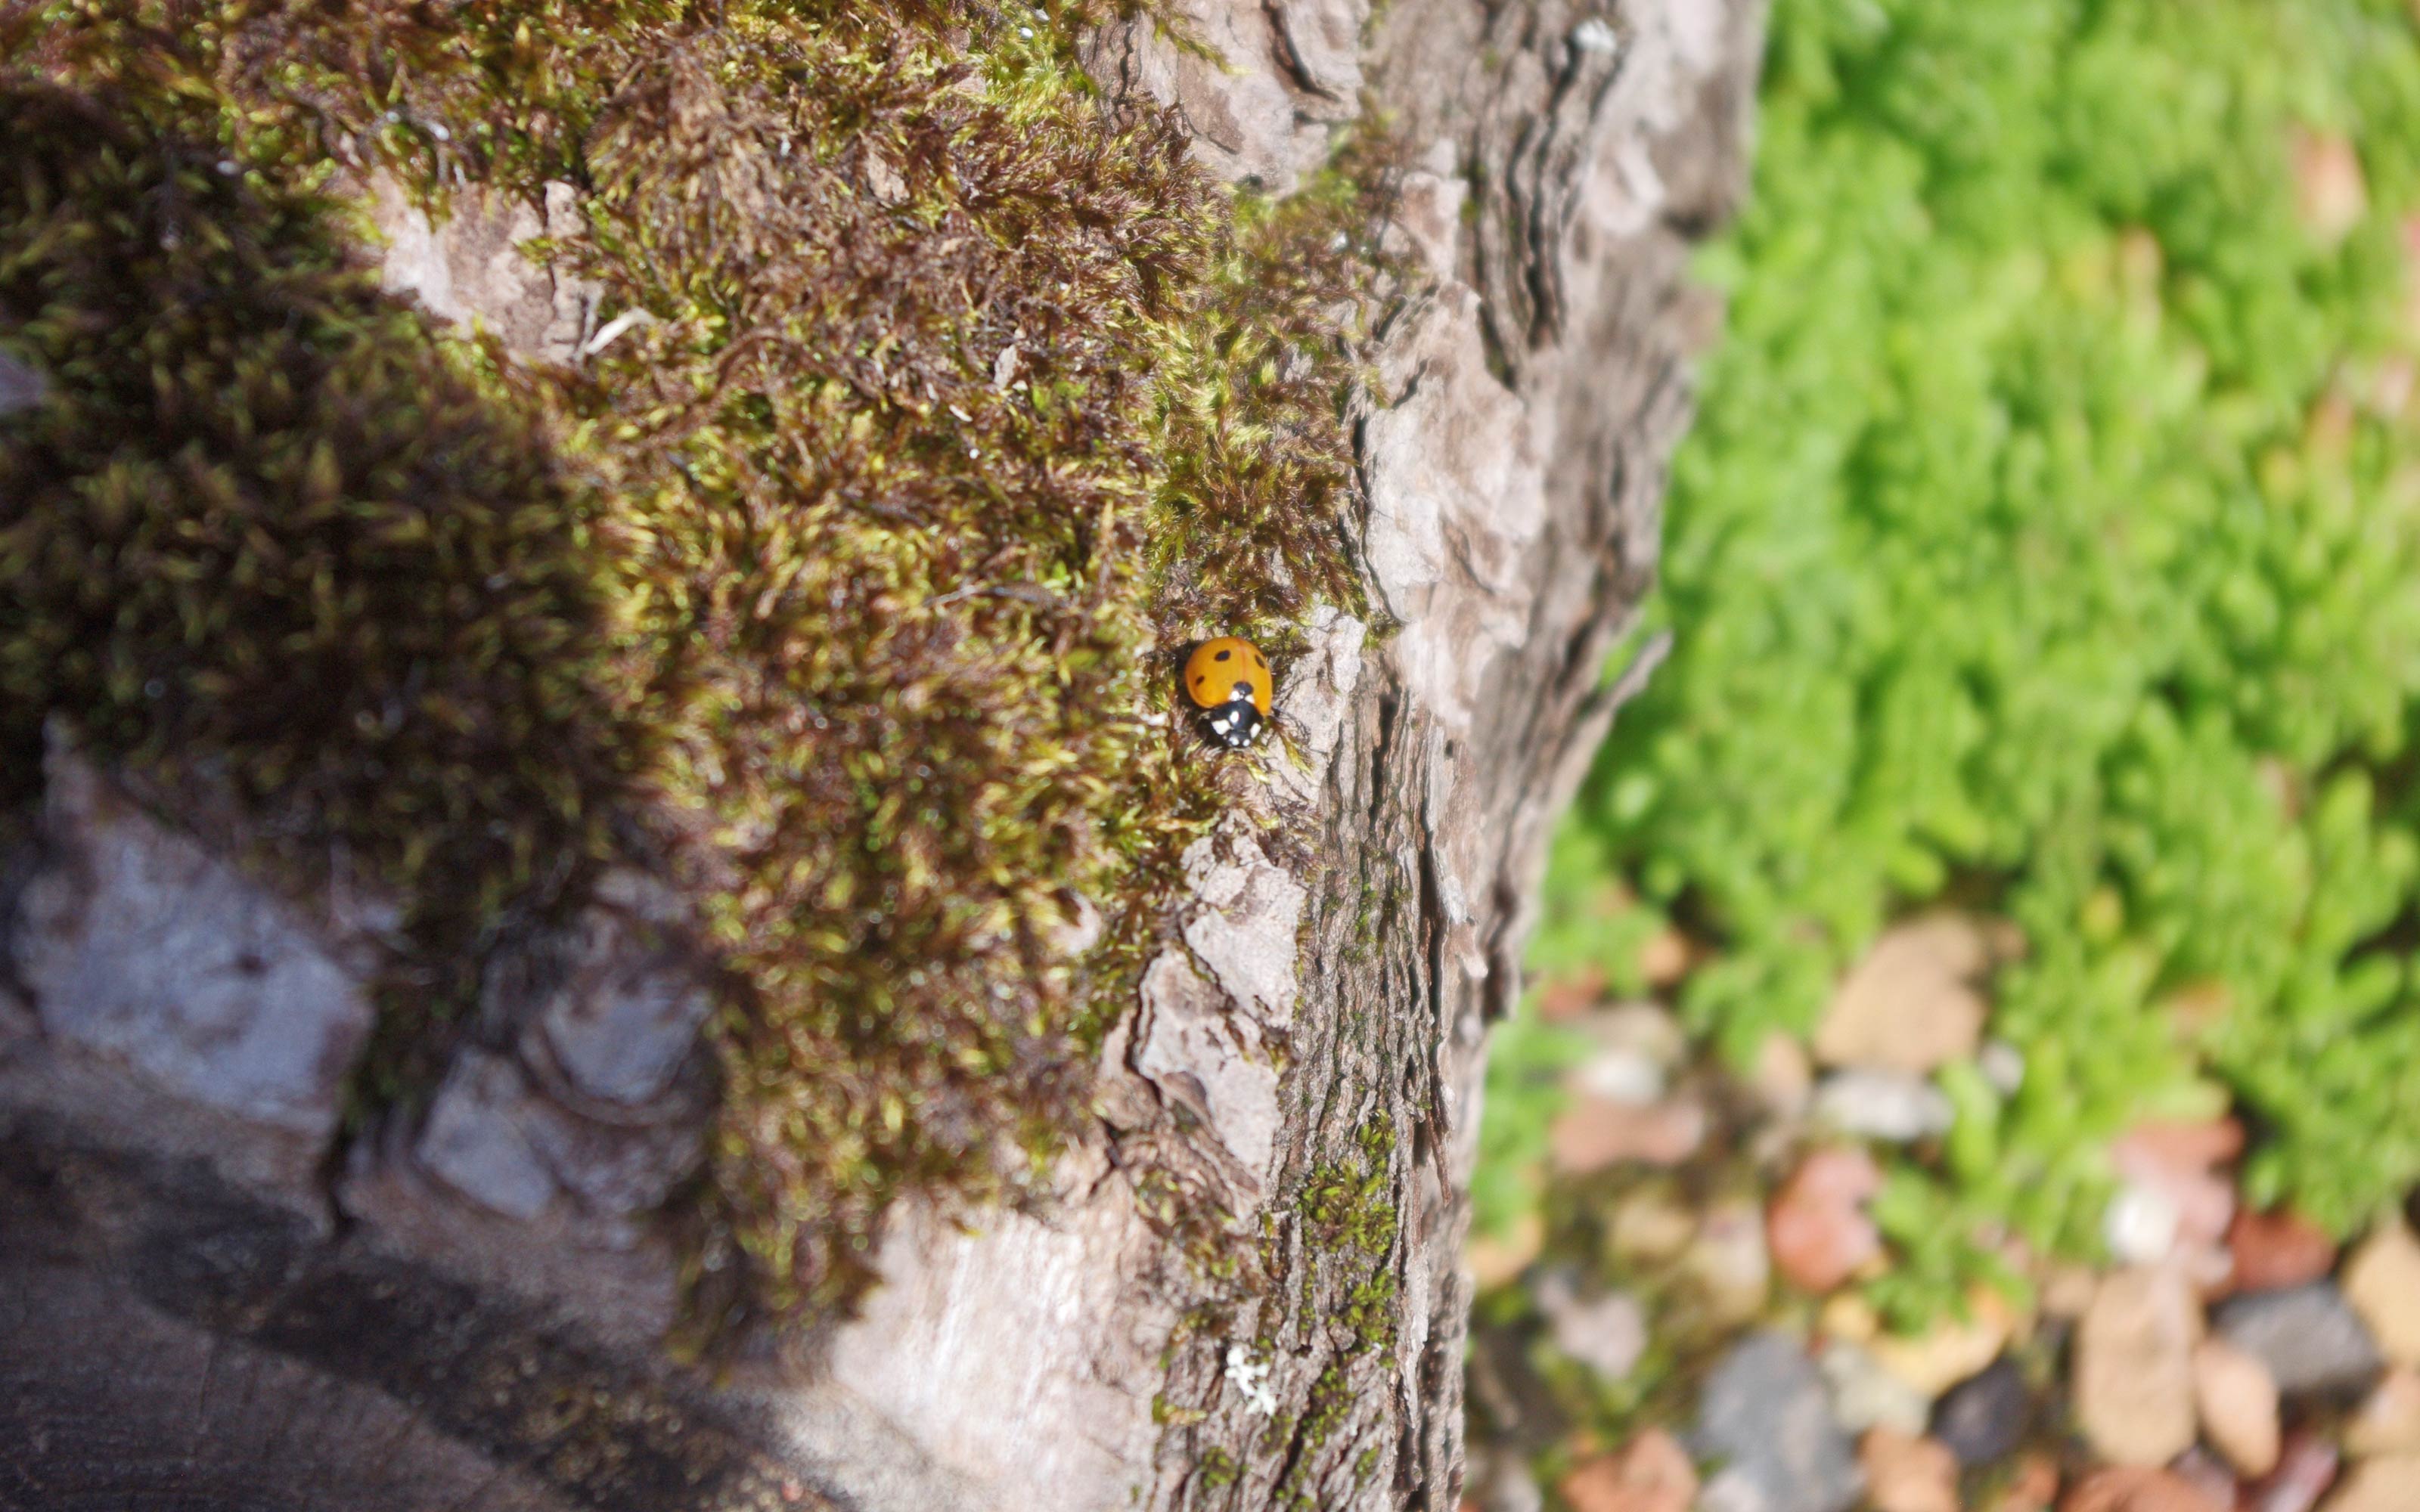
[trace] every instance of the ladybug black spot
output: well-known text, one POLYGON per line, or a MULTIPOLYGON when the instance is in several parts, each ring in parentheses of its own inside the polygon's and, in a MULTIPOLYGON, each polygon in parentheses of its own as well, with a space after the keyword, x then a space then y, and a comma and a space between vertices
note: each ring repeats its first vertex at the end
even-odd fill
POLYGON ((1213 656, 1215 660, 1223 662, 1230 659, 1233 652, 1229 649, 1221 649, 1213 656))

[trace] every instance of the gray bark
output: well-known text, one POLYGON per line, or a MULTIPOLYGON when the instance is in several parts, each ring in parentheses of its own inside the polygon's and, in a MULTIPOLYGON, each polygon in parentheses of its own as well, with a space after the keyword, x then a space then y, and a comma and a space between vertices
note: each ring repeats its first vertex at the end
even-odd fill
MULTIPOLYGON (((1739 181, 1761 18, 1755 0, 1628 0, 1616 7, 1397 0, 1373 20, 1355 0, 1195 1, 1223 71, 1140 29, 1100 39, 1096 73, 1178 107, 1220 171, 1286 188, 1323 158, 1332 131, 1376 105, 1414 149, 1390 239, 1415 270, 1376 334, 1380 393, 1357 419, 1368 512, 1357 543, 1391 636, 1325 610, 1280 692, 1310 763, 1258 785, 1238 774, 1232 816, 1190 856, 1179 934, 1107 1049, 1094 1126, 1061 1164, 1055 1198, 1028 1211, 895 1213, 862 1316, 828 1330, 811 1375, 706 1380, 664 1359, 675 1262, 644 1216, 689 1166, 705 1091, 697 984, 648 950, 649 883, 617 878, 573 932, 490 967, 486 1033, 419 1116, 346 1134, 335 1095, 368 1022, 354 959, 391 925, 373 896, 280 897, 219 859, 207 825, 54 742, 40 822, 0 867, 0 1507, 1453 1507, 1460 1492, 1463 1193, 1474 1151, 1484 1026, 1512 1001, 1547 830, 1654 645, 1613 686, 1599 675, 1652 577, 1664 463, 1689 413, 1688 359, 1717 314, 1682 277, 1687 239, 1727 212, 1739 181), (1219 1274, 1162 1207, 1152 1171, 1231 1210, 1248 1264, 1219 1274), (1340 1224, 1317 1198, 1341 1179, 1363 1222, 1340 1224)), ((544 218, 467 196, 442 228, 383 196, 391 283, 547 357, 577 347, 589 301, 512 253, 544 218)))

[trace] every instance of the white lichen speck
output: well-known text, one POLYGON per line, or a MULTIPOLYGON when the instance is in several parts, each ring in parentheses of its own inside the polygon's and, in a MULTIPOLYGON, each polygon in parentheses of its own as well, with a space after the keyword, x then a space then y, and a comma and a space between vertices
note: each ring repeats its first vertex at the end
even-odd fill
POLYGON ((1278 1404, 1275 1393, 1267 1382, 1272 1369, 1268 1364, 1254 1361, 1247 1345, 1238 1343, 1230 1345, 1225 1357, 1225 1378, 1242 1395, 1249 1410, 1264 1417, 1275 1415, 1278 1404))

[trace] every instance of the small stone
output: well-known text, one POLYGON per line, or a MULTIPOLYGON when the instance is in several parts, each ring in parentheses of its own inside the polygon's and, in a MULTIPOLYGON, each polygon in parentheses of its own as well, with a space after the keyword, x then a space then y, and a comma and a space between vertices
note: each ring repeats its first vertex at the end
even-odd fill
POLYGON ((2060 1504, 2061 1512, 2226 1512, 2200 1493, 2190 1482, 2164 1471, 2139 1467, 2117 1467, 2096 1471, 2071 1489, 2060 1504))
POLYGON ((1855 1068, 1825 1076, 1816 1089, 1812 1113, 1822 1122, 1842 1133, 1902 1145, 1946 1134, 1954 1122, 1955 1112, 1947 1096, 1930 1082, 1911 1072, 1855 1068))
POLYGON ((1666 1168, 1683 1163, 1701 1146, 1709 1120, 1703 1105, 1692 1099, 1673 1099, 1643 1106, 1591 1097, 1575 1102, 1556 1118, 1549 1133, 1550 1156, 1555 1169, 1565 1176, 1586 1175, 1627 1162, 1666 1168))
POLYGON ((1988 1084, 2004 1097, 2012 1097, 2023 1088, 2025 1071, 2025 1062, 2023 1053, 2013 1045, 2004 1041, 1993 1041, 1983 1045, 1977 1057, 1977 1067, 1988 1084))
POLYGON ((1646 1350, 1649 1338, 1645 1311, 1634 1296, 1619 1291, 1582 1301, 1568 1272, 1555 1271, 1540 1278, 1532 1291, 1549 1324, 1549 1334, 1557 1350, 1607 1379, 1617 1381, 1627 1377, 1646 1350))
POLYGON ((1826 1009, 1812 1043, 1816 1057, 1823 1065, 1901 1072, 1920 1076, 1947 1062, 1974 1055, 1987 1011, 1987 1004, 1974 984, 1991 965, 1991 953, 1980 927, 1972 918, 1953 913, 1940 913, 1915 919, 1885 932, 1843 979, 1826 1009))
POLYGON ((1911 1438, 1924 1433, 1930 1404, 1925 1396, 1879 1365, 1863 1348, 1838 1341, 1825 1346, 1817 1362, 1829 1391, 1833 1416, 1851 1434, 1875 1428, 1887 1428, 1911 1438))
POLYGON ((1600 1049, 1573 1070, 1566 1079, 1566 1085, 1578 1098, 1624 1105, 1647 1105, 1659 1101, 1667 1088, 1663 1068, 1652 1059, 1630 1048, 1600 1049))
POLYGON ((1719 1469, 1702 1489, 1694 1512, 1771 1512, 1766 1492, 1751 1473, 1736 1465, 1719 1469))
POLYGON ((2052 1506, 2059 1492, 2060 1477, 2055 1462, 2045 1455, 2035 1452, 2021 1460, 1997 1504, 1997 1512, 2043 1512, 2052 1506))
POLYGON ((1591 1457, 1564 1477, 1558 1489, 1572 1512, 1687 1512, 1699 1486, 1696 1471, 1684 1448, 1665 1429, 1650 1427, 1616 1452, 1591 1457))
POLYGON ((2341 1459, 2334 1445, 2305 1428, 2288 1437, 2277 1469, 2244 1489, 2238 1502, 2243 1512, 2310 1512, 2335 1479, 2341 1459))
POLYGON ((2358 151, 2348 137, 2298 130, 2292 147, 2291 163, 2298 213, 2304 226, 2318 241, 2331 245, 2342 240, 2366 216, 2368 209, 2366 178, 2358 151))
POLYGON ((2420 1454, 2372 1458, 2358 1463, 2324 1503, 2323 1512, 2420 1512, 2420 1454))
POLYGON ((1641 978, 1650 987, 1661 991, 1677 984, 1694 965, 1698 953, 1689 939, 1678 931, 1668 929, 1652 937, 1641 947, 1637 962, 1641 978))
POLYGON ((1472 1454, 1467 1496, 1463 1505, 1466 1512, 1543 1512, 1545 1498, 1520 1454, 1502 1449, 1491 1454, 1472 1454))
POLYGON ((1932 1436, 1947 1445, 1963 1465, 1993 1464, 2017 1449, 2029 1427, 2034 1396, 2021 1368, 2012 1359, 2001 1358, 1944 1394, 1934 1408, 1931 1427, 1932 1436))
POLYGON ((2275 1467, 2281 1447, 2277 1386, 2259 1359, 2220 1338, 2206 1338, 2195 1348, 2194 1357, 2195 1396, 2203 1434, 2238 1472, 2247 1476, 2264 1475, 2275 1467))
MULTIPOLYGON (((2136 1126, 2111 1146, 2111 1162, 2126 1184, 2119 1200, 2159 1206, 2163 1215, 2173 1212, 2169 1242, 2176 1251, 2195 1256, 2215 1250, 2223 1242, 2236 1208, 2233 1183, 2214 1168, 2241 1154, 2244 1137, 2241 1124, 2229 1118, 2202 1123, 2150 1121, 2136 1126)), ((2111 1246, 2133 1263, 2157 1263, 2166 1253, 2124 1248, 2115 1228, 2121 1219, 2113 1205, 2111 1246)))
MULTIPOLYGON (((1632 1001, 1593 1010, 1576 1018, 1571 1027, 1592 1043, 1594 1055, 1629 1057, 1654 1068, 1660 1074, 1679 1067, 1687 1053, 1686 1036, 1671 1013, 1656 1003, 1632 1001)), ((1578 1081, 1587 1086, 1587 1065, 1583 1062, 1578 1081)))
POLYGON ((1845 1512, 1859 1497, 1863 1482, 1851 1442, 1831 1416, 1822 1376, 1793 1338, 1769 1331, 1755 1334, 1733 1347, 1710 1373, 1702 1392, 1692 1448, 1702 1458, 1723 1460, 1726 1469, 1707 1489, 1707 1505, 1760 1505, 1767 1512, 1845 1512))
POLYGON ((1861 1295, 1853 1291, 1841 1291, 1828 1298, 1819 1312, 1817 1328, 1827 1338, 1863 1346, 1878 1335, 1881 1327, 1879 1316, 1873 1306, 1861 1295))
POLYGON ((1467 1243, 1466 1257, 1478 1289, 1485 1290, 1508 1284, 1518 1277, 1540 1254, 1546 1232, 1543 1215, 1532 1210, 1521 1213, 1503 1233, 1474 1233, 1467 1243))
POLYGON ((2240 1210, 2226 1235, 2231 1261, 2231 1283, 2237 1290, 2260 1291, 2282 1289, 2309 1283, 2327 1275, 2334 1267, 2337 1249, 2325 1231, 2292 1211, 2282 1209, 2262 1212, 2240 1210))
POLYGON ((2078 1319, 2089 1306, 2098 1288, 2100 1276, 2090 1268, 2080 1264, 2054 1263, 2041 1275, 2038 1292, 2039 1307, 2046 1318, 2078 1319))
POLYGON ((2355 1250, 2346 1265, 2340 1281, 2345 1298, 2367 1326, 2381 1353, 2389 1362, 2403 1365, 2420 1365, 2420 1242, 2406 1225, 2398 1221, 2383 1224, 2355 1250))
POLYGON ((1759 1104, 1775 1117, 1787 1119, 1804 1115, 1813 1093, 1813 1069, 1807 1049, 1794 1036, 1777 1032, 1768 1035, 1762 1042, 1750 1073, 1749 1087, 1759 1104))
POLYGON ((1810 1292, 1825 1292, 1842 1284, 1861 1266, 1881 1253, 1880 1235, 1862 1207, 1881 1187, 1881 1175, 1870 1157, 1856 1148, 1827 1148, 1812 1151, 1774 1195, 1766 1210, 1767 1241, 1775 1265, 1791 1284, 1810 1292))
POLYGON ((1697 1283, 1707 1308, 1708 1320, 1717 1326, 1734 1326, 1761 1313, 1770 1290, 1771 1264, 1761 1215, 1751 1203, 1736 1201, 1718 1204, 1706 1211, 1685 1255, 1683 1268, 1697 1283))
POLYGON ((2185 1482, 2213 1506, 2224 1509, 2232 1508, 2237 1499, 2238 1478, 2223 1459, 2204 1445, 2197 1443, 2167 1466, 2168 1473, 2185 1482))
POLYGON ((2084 1435, 2102 1458, 2122 1465, 2158 1465, 2175 1458, 2194 1442, 2195 1430, 2192 1351, 2200 1333, 2201 1314, 2181 1275, 2169 1268, 2134 1268, 2105 1277, 2077 1329, 2073 1375, 2074 1406, 2084 1435))
POLYGON ((1651 1188, 1626 1196, 1616 1207, 1608 1226, 1607 1243, 1614 1257, 1652 1263, 1675 1258, 1686 1249, 1697 1233, 1697 1219, 1690 1210, 1665 1190, 1651 1188))
POLYGON ((2420 1452, 2420 1373, 2405 1366, 2388 1372, 2344 1426, 2343 1442, 2346 1452, 2358 1457, 2420 1452))
POLYGON ((2333 1283, 2322 1281, 2293 1288, 2237 1296, 2223 1303, 2213 1315, 2219 1332, 2232 1343, 2261 1359, 2281 1391, 2287 1396, 2366 1388, 2382 1366, 2373 1340, 2333 1283))
POLYGON ((1551 1023, 1570 1022, 1586 1013, 1603 998, 1606 988, 1606 974, 1600 967, 1584 966, 1572 971, 1545 979, 1538 984, 1537 1007, 1541 1018, 1551 1023))
POLYGON ((1869 1346, 1878 1362, 1924 1395, 1928 1400, 1983 1369, 1997 1358, 2014 1335, 2018 1319, 2005 1298, 1989 1287, 1977 1287, 1968 1294, 1966 1317, 1944 1316, 1926 1334, 1913 1337, 1885 1334, 1869 1346))
POLYGON ((1868 1498, 1874 1512, 1960 1512, 1957 1460, 1946 1447, 1929 1439, 1910 1436, 1879 1427, 1866 1434, 1859 1447, 1859 1462, 1867 1479, 1868 1498))
POLYGON ((2153 1265, 2164 1261, 2176 1251, 2181 1221, 2178 1205, 2168 1195, 2155 1188, 2128 1184, 2114 1193, 2103 1214, 2102 1234, 2111 1255, 2125 1265, 2153 1265))

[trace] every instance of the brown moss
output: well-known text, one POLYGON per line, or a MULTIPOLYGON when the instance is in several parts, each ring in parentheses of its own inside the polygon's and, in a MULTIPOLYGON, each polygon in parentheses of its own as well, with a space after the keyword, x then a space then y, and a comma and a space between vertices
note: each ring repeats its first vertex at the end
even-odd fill
POLYGON ((67 709, 107 753, 140 763, 210 762, 305 847, 337 837, 406 891, 425 926, 381 1019, 379 1096, 408 1095, 442 1055, 486 947, 571 904, 597 861, 636 860, 680 881, 723 988, 712 1032, 725 1076, 706 1184, 688 1212, 700 1320, 713 1333, 853 1297, 879 1213, 901 1191, 1006 1196, 1083 1109, 1092 1041, 1156 936, 1178 856, 1215 807, 1208 758, 1165 709, 1156 656, 1214 627, 1272 643, 1317 598, 1359 606, 1342 530, 1353 510, 1342 401, 1354 377, 1332 314, 1357 286, 1367 207, 1342 178, 1290 205, 1235 207, 1189 160, 1171 118, 1103 106, 1069 70, 1065 26, 1031 39, 987 16, 783 5, 280 3, 152 6, 89 0, 0 21, 0 89, 62 156, 0 183, 0 321, 66 394, 0 454, 0 546, 39 589, 0 632, 11 738, 67 709), (536 251, 604 289, 599 317, 647 316, 580 371, 519 368, 374 291, 326 184, 394 172, 442 213, 447 191, 473 181, 535 200, 553 178, 578 187, 585 228, 536 251), (1075 958, 1054 942, 1082 894, 1108 916, 1103 945, 1075 958), (184 239, 153 253, 163 205, 184 239))

